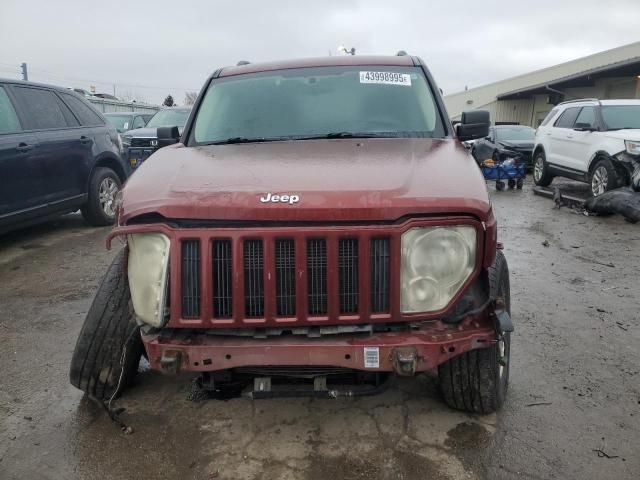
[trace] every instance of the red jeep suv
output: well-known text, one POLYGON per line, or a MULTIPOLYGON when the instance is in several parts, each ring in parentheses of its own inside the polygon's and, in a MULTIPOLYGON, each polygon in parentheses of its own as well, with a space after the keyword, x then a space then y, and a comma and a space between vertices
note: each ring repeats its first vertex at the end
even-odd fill
POLYGON ((204 86, 180 138, 176 128, 158 128, 159 143, 166 145, 141 165, 117 199, 118 223, 108 238, 120 237, 124 243, 99 288, 77 342, 71 365, 71 383, 95 398, 111 400, 131 382, 143 353, 153 368, 166 373, 198 372, 200 387, 211 391, 239 381, 253 398, 287 395, 336 397, 372 393, 385 386, 395 375, 408 376, 437 369, 444 399, 452 408, 484 413, 498 409, 504 401, 508 383, 511 330, 508 267, 496 239, 496 222, 481 171, 460 141, 487 136, 490 115, 483 111, 466 112, 454 133, 438 89, 424 63, 417 57, 403 55, 383 57, 353 56, 241 65, 217 70, 204 86))

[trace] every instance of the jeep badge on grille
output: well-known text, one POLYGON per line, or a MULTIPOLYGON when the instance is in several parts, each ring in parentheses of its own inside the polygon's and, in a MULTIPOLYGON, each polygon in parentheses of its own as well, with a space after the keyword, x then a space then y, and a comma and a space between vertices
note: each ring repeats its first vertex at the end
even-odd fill
POLYGON ((279 195, 270 192, 259 198, 261 203, 287 203, 291 205, 298 203, 300 199, 298 195, 291 194, 287 194, 279 195))

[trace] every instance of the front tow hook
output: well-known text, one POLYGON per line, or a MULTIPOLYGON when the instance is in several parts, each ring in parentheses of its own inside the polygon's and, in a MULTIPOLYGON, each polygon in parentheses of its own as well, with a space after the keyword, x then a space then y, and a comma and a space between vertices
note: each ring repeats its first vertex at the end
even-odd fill
POLYGON ((401 347, 393 349, 393 366, 395 373, 401 376, 413 376, 416 372, 418 357, 417 350, 413 347, 401 347))

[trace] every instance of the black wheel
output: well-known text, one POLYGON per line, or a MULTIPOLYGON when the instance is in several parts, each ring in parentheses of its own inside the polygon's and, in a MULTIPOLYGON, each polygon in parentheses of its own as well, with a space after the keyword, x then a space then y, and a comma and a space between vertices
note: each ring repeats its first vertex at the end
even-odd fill
MULTIPOLYGON (((487 414, 498 410, 504 403, 508 389, 509 377, 510 345, 510 332, 497 332, 497 343, 487 348, 475 349, 453 358, 438 367, 441 390, 445 401, 452 408, 473 413, 487 414)), ((506 310, 510 315, 510 294, 509 275, 507 263, 502 252, 498 251, 494 265, 489 270, 491 295, 498 303, 503 302, 506 310)))
POLYGON ((554 177, 549 173, 548 168, 546 161, 544 151, 540 151, 535 154, 533 162, 533 175, 534 183, 538 186, 546 186, 550 185, 554 177))
POLYGON ((522 189, 523 187, 523 180, 524 179, 521 178, 517 179, 516 186, 517 189, 522 189))
POLYGON ((107 271, 97 291, 77 340, 70 367, 70 380, 73 385, 95 398, 102 400, 114 398, 131 383, 136 373, 143 348, 138 326, 135 321, 132 311, 126 267, 126 258, 124 248, 116 257, 107 271))
POLYGON ((115 219, 115 198, 121 187, 121 181, 115 172, 109 168, 103 167, 98 167, 93 172, 89 182, 87 203, 81 209, 83 216, 88 223, 95 226, 102 226, 114 224, 115 219))
POLYGON ((618 174, 611 162, 605 158, 597 159, 592 169, 590 177, 591 191, 592 196, 596 197, 610 190, 621 187, 623 182, 620 179, 618 174))
POLYGON ((516 181, 513 179, 509 179, 508 182, 508 188, 510 189, 514 189, 516 185, 516 181))
POLYGON ((504 182, 499 180, 495 182, 497 183, 496 184, 495 187, 497 191, 501 191, 505 190, 505 186, 506 186, 504 182))

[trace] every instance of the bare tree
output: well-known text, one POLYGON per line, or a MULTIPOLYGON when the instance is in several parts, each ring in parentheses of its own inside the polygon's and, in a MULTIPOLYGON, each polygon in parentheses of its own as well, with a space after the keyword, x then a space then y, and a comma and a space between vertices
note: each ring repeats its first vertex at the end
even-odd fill
POLYGON ((186 93, 185 91, 185 97, 184 102, 183 102, 185 106, 189 106, 194 105, 198 95, 197 92, 191 92, 187 91, 186 93))

